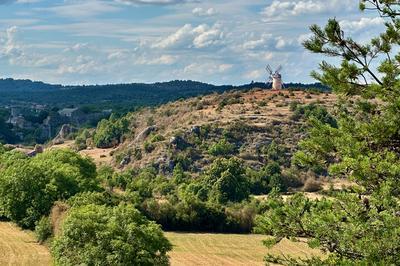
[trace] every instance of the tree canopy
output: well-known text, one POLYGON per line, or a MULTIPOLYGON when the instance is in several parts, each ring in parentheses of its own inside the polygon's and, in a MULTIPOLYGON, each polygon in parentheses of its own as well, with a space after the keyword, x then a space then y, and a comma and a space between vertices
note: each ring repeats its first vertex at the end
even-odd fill
POLYGON ((71 208, 63 224, 61 233, 54 241, 52 247, 52 252, 54 256, 56 265, 169 265, 166 253, 171 249, 171 245, 168 240, 164 237, 160 226, 153 222, 149 221, 137 210, 131 205, 125 204, 121 204, 115 207, 110 207, 103 205, 89 204, 71 208))
POLYGON ((273 200, 265 214, 258 217, 258 231, 274 235, 267 244, 273 245, 285 237, 291 238, 306 237, 310 246, 329 252, 327 258, 315 258, 300 260, 269 255, 266 261, 287 264, 340 265, 396 265, 400 260, 400 125, 400 85, 399 81, 400 67, 400 55, 398 51, 400 40, 400 13, 398 1, 386 1, 362 0, 360 6, 362 10, 374 10, 385 19, 386 31, 368 42, 361 43, 345 35, 337 19, 330 19, 324 29, 316 25, 311 26, 313 37, 303 43, 306 48, 314 53, 335 57, 341 60, 341 64, 337 66, 324 61, 320 66, 321 72, 312 72, 313 77, 330 87, 339 97, 339 107, 334 111, 337 125, 314 119, 308 138, 300 143, 300 150, 295 156, 294 161, 297 166, 314 168, 318 166, 327 169, 330 176, 338 178, 346 178, 357 184, 352 190, 333 193, 330 198, 313 201, 301 195, 297 195, 285 201, 279 198, 273 200))
POLYGON ((64 200, 82 191, 90 191, 99 189, 96 177, 96 168, 93 162, 89 159, 82 157, 78 154, 69 150, 51 150, 30 159, 21 153, 12 151, 1 154, 0 171, 0 215, 5 217, 15 222, 19 225, 26 228, 32 228, 41 217, 48 214, 53 204, 57 200, 64 200))

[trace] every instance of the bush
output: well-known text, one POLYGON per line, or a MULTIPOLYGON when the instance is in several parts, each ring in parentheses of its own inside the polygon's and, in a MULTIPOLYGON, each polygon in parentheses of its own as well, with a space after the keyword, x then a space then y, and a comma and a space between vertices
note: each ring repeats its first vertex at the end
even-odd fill
POLYGON ((154 144, 150 142, 146 141, 145 141, 143 145, 144 145, 144 149, 147 153, 151 153, 155 148, 154 144))
POLYGON ((219 142, 212 145, 210 147, 208 151, 210 155, 217 156, 226 156, 231 154, 234 153, 235 146, 227 141, 226 139, 223 139, 219 141, 219 142))
POLYGON ((248 198, 250 191, 250 184, 245 174, 245 170, 243 166, 243 162, 235 158, 228 159, 216 159, 206 171, 200 182, 200 186, 198 188, 197 194, 200 195, 203 191, 207 193, 207 196, 210 201, 221 203, 234 202, 239 202, 248 198))
POLYGON ((104 119, 99 122, 96 129, 95 133, 93 137, 94 144, 99 148, 108 148, 112 147, 120 142, 122 136, 128 132, 128 126, 129 124, 127 118, 116 119, 112 117, 108 120, 104 119))
POLYGON ((168 260, 167 252, 171 250, 171 245, 164 235, 159 225, 149 221, 137 210, 132 205, 122 204, 116 207, 110 207, 91 204, 79 207, 71 208, 62 226, 61 234, 55 238, 51 249, 56 265, 169 265, 168 260))
POLYGON ((50 220, 48 217, 44 216, 36 223, 35 230, 35 234, 37 239, 40 244, 44 243, 48 238, 52 236, 52 227, 50 221, 50 220))

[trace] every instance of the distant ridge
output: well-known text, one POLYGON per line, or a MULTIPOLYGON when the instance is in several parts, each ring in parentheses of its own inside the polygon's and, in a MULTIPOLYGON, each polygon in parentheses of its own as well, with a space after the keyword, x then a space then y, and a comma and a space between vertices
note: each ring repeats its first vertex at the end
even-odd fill
MULTIPOLYGON (((166 82, 148 83, 115 84, 99 85, 79 85, 69 86, 54 84, 49 84, 39 81, 8 79, 0 79, 0 105, 8 105, 14 102, 21 102, 65 106, 72 105, 76 106, 87 105, 101 105, 105 107, 125 106, 128 105, 136 107, 141 106, 153 106, 179 99, 208 94, 215 92, 219 93, 236 89, 243 90, 256 88, 271 89, 267 84, 258 82, 238 86, 228 85, 215 85, 189 80, 175 80, 166 82)), ((285 88, 310 89, 328 90, 330 89, 318 83, 311 84, 289 83, 285 88)))

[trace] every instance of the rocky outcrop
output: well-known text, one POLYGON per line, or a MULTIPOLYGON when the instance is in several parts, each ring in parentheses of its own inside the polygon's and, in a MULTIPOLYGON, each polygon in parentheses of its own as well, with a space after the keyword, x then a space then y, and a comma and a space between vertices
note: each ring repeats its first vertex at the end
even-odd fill
POLYGON ((145 140, 150 134, 151 133, 155 131, 157 131, 157 127, 155 126, 150 126, 146 128, 143 131, 139 133, 135 139, 135 142, 140 142, 145 140))
POLYGON ((73 133, 77 131, 76 128, 68 124, 63 124, 59 132, 55 138, 53 140, 53 144, 55 144, 55 145, 64 143, 64 142, 68 137, 71 133, 73 133))

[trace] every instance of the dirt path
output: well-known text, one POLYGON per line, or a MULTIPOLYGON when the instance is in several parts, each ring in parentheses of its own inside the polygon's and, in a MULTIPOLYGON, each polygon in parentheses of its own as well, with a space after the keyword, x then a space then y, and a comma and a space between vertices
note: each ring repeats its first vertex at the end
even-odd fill
POLYGON ((32 233, 23 231, 13 224, 8 222, 0 222, 0 265, 17 266, 45 266, 52 265, 51 255, 46 247, 38 244, 35 239, 32 233))
MULTIPOLYGON (((82 155, 83 155, 87 156, 93 159, 97 166, 102 165, 110 165, 112 160, 112 155, 111 157, 110 152, 114 150, 112 148, 106 149, 97 148, 94 148, 90 149, 85 149, 78 152, 82 155)), ((66 141, 62 144, 54 145, 50 149, 56 148, 60 149, 61 148, 72 148, 74 143, 73 141, 66 141)))

